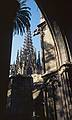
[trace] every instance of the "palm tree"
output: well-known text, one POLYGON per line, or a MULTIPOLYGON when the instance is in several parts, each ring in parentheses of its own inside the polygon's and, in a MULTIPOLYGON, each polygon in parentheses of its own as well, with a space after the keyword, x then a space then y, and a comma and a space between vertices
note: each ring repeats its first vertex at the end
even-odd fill
POLYGON ((7 91, 8 84, 9 70, 10 60, 11 52, 12 42, 13 30, 14 32, 14 33, 18 33, 23 34, 24 29, 25 30, 24 28, 26 27, 28 29, 30 25, 29 21, 30 19, 30 14, 29 10, 28 12, 29 8, 25 6, 25 2, 27 0, 24 0, 24 2, 20 1, 22 0, 7 0, 2 2, 1 1, 0 8, 0 57, 1 55, 0 60, 0 114, 2 111, 2 114, 5 110, 6 101, 7 91), (15 31, 16 29, 16 32, 15 31))
POLYGON ((19 8, 16 14, 16 17, 13 23, 13 30, 15 35, 16 33, 19 34, 19 32, 22 36, 25 31, 25 27, 26 27, 27 31, 30 26, 30 22, 29 21, 31 20, 30 16, 31 14, 29 10, 31 9, 28 7, 26 7, 26 0, 18 0, 19 4, 19 8))

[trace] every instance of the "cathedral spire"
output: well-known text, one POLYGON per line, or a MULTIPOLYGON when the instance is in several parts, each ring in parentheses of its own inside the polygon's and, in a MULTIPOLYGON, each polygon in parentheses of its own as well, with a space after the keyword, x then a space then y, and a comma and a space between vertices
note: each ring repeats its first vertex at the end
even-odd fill
POLYGON ((39 73, 40 74, 42 69, 40 57, 40 51, 38 51, 38 57, 36 65, 37 65, 37 73, 39 73))
POLYGON ((20 50, 20 65, 21 73, 22 75, 22 70, 23 62, 23 58, 22 47, 20 50))
MULTIPOLYGON (((32 36, 31 36, 31 30, 29 29, 28 31, 26 31, 26 33, 25 33, 24 44, 23 44, 23 55, 22 56, 23 56, 23 61, 24 61, 24 72, 26 74, 29 73, 28 68, 31 68, 29 70, 32 70, 32 73, 34 68, 33 67, 34 67, 34 47, 33 47, 32 36)), ((30 72, 31 72, 31 71, 30 72)))
POLYGON ((16 64, 16 74, 21 74, 25 76, 25 75, 29 75, 37 73, 40 73, 41 71, 41 64, 40 55, 40 51, 38 51, 38 58, 37 60, 36 52, 36 48, 34 48, 32 40, 31 32, 30 28, 27 32, 26 30, 24 41, 23 46, 20 50, 19 52, 19 50, 17 51, 16 64))
POLYGON ((16 63, 16 73, 18 73, 19 69, 19 63, 20 65, 19 58, 19 49, 17 52, 16 63))

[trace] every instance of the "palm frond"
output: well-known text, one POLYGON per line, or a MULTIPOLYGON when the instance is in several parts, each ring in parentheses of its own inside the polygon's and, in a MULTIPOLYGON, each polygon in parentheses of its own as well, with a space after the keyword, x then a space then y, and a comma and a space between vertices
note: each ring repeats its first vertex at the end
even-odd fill
POLYGON ((25 27, 22 21, 18 18, 17 21, 17 23, 19 27, 19 31, 20 35, 24 35, 23 34, 25 31, 24 27, 25 29, 25 27))
POLYGON ((26 0, 22 0, 18 3, 20 3, 20 6, 26 6, 26 0))
POLYGON ((27 20, 31 20, 31 19, 28 13, 24 12, 20 12, 19 14, 18 12, 18 17, 20 17, 22 19, 26 18, 25 17, 29 19, 27 20))
POLYGON ((21 14, 27 13, 29 17, 30 15, 31 17, 31 14, 29 10, 25 9, 20 9, 19 12, 23 13, 21 14))
POLYGON ((26 9, 31 10, 31 8, 29 7, 22 6, 21 9, 25 9, 26 11, 26 9))
POLYGON ((18 18, 20 18, 20 19, 24 25, 24 26, 28 26, 26 25, 30 26, 29 19, 30 21, 30 17, 25 15, 25 16, 22 14, 18 14, 18 18))
POLYGON ((17 34, 19 34, 19 28, 18 24, 15 23, 14 26, 14 30, 13 28, 14 34, 14 35, 17 34), (16 26, 16 27, 15 28, 15 26, 16 26))
POLYGON ((30 8, 26 6, 26 0, 16 0, 18 1, 20 5, 18 11, 16 15, 16 19, 14 21, 14 32, 15 34, 19 34, 23 35, 23 34, 25 31, 25 26, 27 30, 28 28, 29 30, 30 24, 31 17, 30 19, 31 14, 29 10, 30 10, 30 8))

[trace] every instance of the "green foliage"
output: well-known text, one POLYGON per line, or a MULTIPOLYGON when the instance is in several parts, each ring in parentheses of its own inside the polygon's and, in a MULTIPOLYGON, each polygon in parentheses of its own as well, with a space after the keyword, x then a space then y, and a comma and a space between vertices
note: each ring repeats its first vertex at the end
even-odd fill
POLYGON ((27 30, 28 30, 30 26, 30 22, 31 18, 30 19, 31 13, 30 12, 30 8, 26 6, 26 0, 17 0, 19 3, 19 7, 17 13, 16 12, 16 17, 13 23, 13 28, 14 34, 18 34, 23 35, 23 34, 25 31, 25 26, 27 30))

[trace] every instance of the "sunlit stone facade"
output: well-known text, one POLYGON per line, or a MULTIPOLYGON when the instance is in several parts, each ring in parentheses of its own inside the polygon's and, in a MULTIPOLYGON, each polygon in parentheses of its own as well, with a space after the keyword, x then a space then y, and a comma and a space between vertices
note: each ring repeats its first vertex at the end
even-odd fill
MULTIPOLYGON (((48 24, 45 22, 45 25, 43 29, 43 37, 44 47, 44 51, 45 65, 46 72, 49 72, 57 69, 63 64, 68 62, 68 55, 67 50, 65 45, 65 41, 66 41, 67 46, 68 45, 66 39, 64 42, 64 40, 62 35, 60 31, 60 29, 56 23, 56 22, 53 23, 54 31, 51 31, 54 33, 51 34, 48 24)), ((44 22, 45 20, 42 14, 40 21, 40 24, 44 22)))
MULTIPOLYGON (((45 65, 46 72, 51 71, 56 69, 56 64, 57 60, 56 62, 56 56, 54 43, 53 39, 48 26, 46 22, 45 25, 45 27, 43 29, 43 34, 45 35, 43 35, 44 49, 45 65)), ((40 23, 44 22, 45 20, 43 16, 42 16, 40 20, 40 23)))

